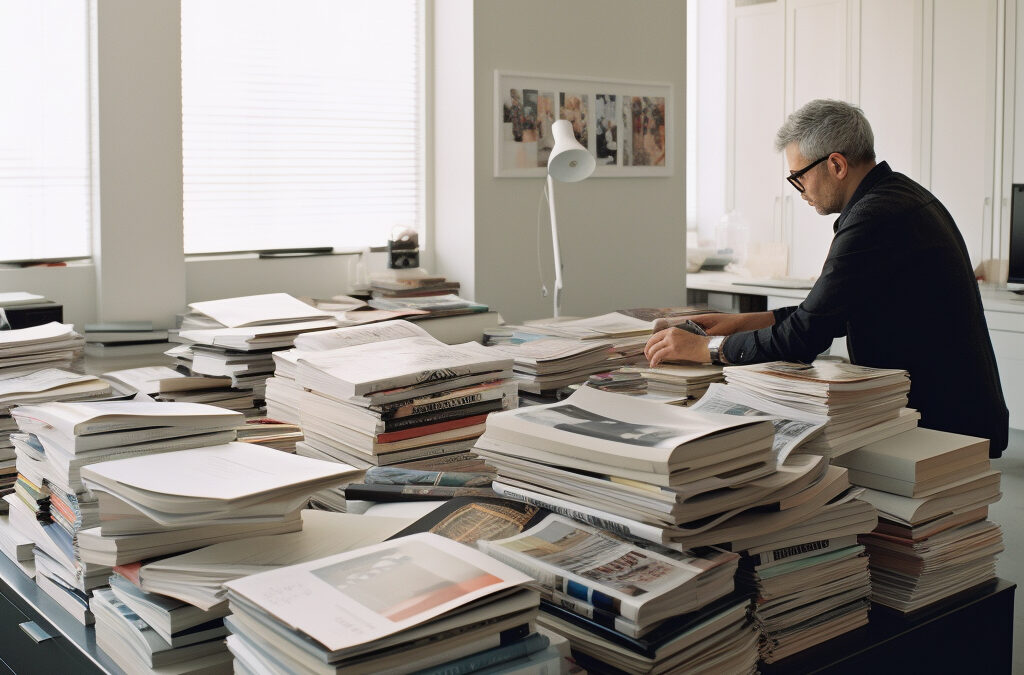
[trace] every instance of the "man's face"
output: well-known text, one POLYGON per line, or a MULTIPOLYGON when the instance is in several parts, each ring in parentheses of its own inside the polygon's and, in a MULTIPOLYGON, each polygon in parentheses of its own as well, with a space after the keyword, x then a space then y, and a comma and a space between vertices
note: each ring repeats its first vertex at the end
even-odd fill
MULTIPOLYGON (((827 215, 841 212, 843 205, 840 182, 828 171, 828 159, 800 176, 799 181, 804 187, 801 197, 816 210, 819 215, 827 215)), ((806 158, 800 152, 797 143, 792 143, 786 147, 785 153, 790 173, 800 171, 819 158, 806 158)))

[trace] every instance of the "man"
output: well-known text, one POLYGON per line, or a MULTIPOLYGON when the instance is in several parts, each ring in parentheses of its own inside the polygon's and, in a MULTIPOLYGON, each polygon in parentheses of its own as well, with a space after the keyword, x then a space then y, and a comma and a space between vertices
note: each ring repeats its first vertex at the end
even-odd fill
POLYGON ((778 360, 810 362, 837 337, 846 336, 851 362, 871 367, 907 369, 911 379, 909 405, 922 413, 921 426, 990 439, 990 456, 999 457, 1007 445, 1008 416, 977 284, 964 241, 950 214, 932 194, 906 176, 892 171, 886 162, 876 164, 871 127, 860 109, 837 100, 814 100, 792 114, 776 135, 776 149, 785 153, 790 172, 786 179, 820 215, 840 214, 833 226, 834 237, 819 278, 802 304, 769 312, 738 314, 710 314, 691 317, 713 337, 702 337, 673 327, 658 331, 648 342, 644 352, 654 366, 664 360, 742 364, 778 360))

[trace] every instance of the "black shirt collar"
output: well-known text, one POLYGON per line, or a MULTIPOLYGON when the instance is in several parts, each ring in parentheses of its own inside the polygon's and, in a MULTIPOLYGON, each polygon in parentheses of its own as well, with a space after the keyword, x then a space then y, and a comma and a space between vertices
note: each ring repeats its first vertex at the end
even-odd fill
POLYGON ((835 222, 833 228, 836 233, 850 213, 856 203, 874 187, 878 183, 893 173, 893 172, 886 161, 882 161, 874 166, 864 177, 860 183, 849 201, 843 209, 840 215, 835 222))

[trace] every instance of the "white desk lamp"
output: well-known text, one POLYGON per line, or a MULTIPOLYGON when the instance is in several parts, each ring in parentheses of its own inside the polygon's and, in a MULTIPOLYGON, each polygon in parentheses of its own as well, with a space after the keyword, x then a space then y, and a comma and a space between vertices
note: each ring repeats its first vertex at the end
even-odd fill
POLYGON ((547 185, 555 272, 553 317, 558 318, 560 314, 561 292, 563 287, 562 278, 562 267, 556 221, 556 212, 552 179, 564 182, 579 182, 590 176, 595 169, 596 161, 592 154, 576 140, 571 123, 567 120, 557 120, 552 126, 554 145, 549 156, 548 164, 547 185))

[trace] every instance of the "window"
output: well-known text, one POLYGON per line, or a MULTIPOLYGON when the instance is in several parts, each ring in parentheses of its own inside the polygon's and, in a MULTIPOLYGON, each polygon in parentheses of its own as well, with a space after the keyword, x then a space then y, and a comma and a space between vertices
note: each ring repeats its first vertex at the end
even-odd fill
POLYGON ((89 21, 87 0, 4 0, 0 5, 0 81, 0 225, 0 261, 82 257, 90 255, 91 168, 90 164, 89 21))
POLYGON ((383 244, 396 224, 421 228, 424 210, 421 183, 423 169, 421 103, 419 0, 377 0, 361 3, 326 0, 217 0, 182 0, 182 63, 184 238, 186 253, 322 246, 349 248, 383 244))

